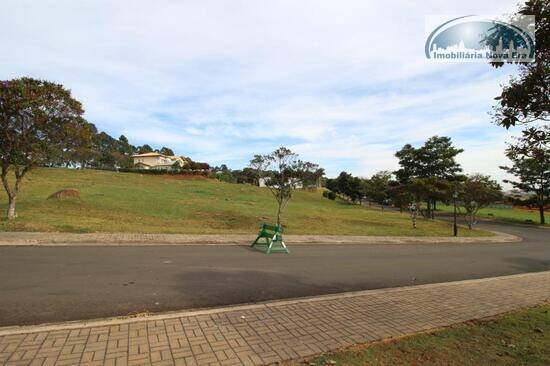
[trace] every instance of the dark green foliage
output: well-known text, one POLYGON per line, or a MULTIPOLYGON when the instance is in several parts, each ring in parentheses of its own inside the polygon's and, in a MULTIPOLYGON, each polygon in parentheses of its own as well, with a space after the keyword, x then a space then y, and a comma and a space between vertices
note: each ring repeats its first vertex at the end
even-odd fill
POLYGON ((332 191, 329 191, 327 197, 329 198, 327 199, 334 200, 336 199, 336 193, 332 191))
POLYGON ((545 223, 544 207, 550 196, 550 126, 545 126, 539 129, 533 127, 523 131, 522 137, 518 138, 514 144, 509 144, 506 154, 508 158, 512 161, 512 166, 503 166, 502 169, 518 178, 518 181, 513 181, 505 180, 505 182, 512 184, 514 187, 526 192, 534 192, 537 198, 537 205, 539 209, 540 219, 541 224, 545 223))
POLYGON ((409 144, 405 145, 402 149, 398 151, 395 155, 399 160, 400 169, 394 172, 400 182, 406 183, 412 178, 430 178, 435 177, 441 179, 453 179, 462 169, 455 159, 457 155, 463 152, 463 149, 455 148, 452 144, 450 137, 445 137, 433 136, 426 141, 423 146, 416 148, 409 144))
POLYGON ((364 181, 365 194, 368 199, 373 201, 379 204, 385 204, 390 197, 389 190, 389 186, 391 179, 392 173, 387 171, 380 171, 372 176, 370 179, 364 181))
POLYGON ((423 146, 416 148, 409 144, 405 145, 402 149, 398 151, 395 155, 399 160, 400 169, 394 172, 400 183, 405 185, 414 198, 416 202, 425 201, 427 205, 426 216, 433 218, 434 216, 435 205, 438 200, 449 200, 449 190, 448 190, 450 182, 459 180, 465 178, 458 174, 463 170, 454 158, 464 150, 453 146, 450 137, 445 137, 433 136, 426 141, 423 146))
POLYGON ((364 183, 360 178, 352 176, 351 174, 345 172, 341 172, 337 178, 333 179, 327 179, 326 184, 326 188, 333 192, 341 194, 347 197, 354 202, 360 200, 364 195, 364 183))
POLYGON ((460 205, 464 208, 466 221, 471 230, 475 222, 477 213, 479 210, 489 205, 502 199, 503 195, 499 184, 488 176, 480 174, 474 174, 467 177, 464 181, 457 185, 457 192, 460 205))
POLYGON ((326 190, 322 192, 323 197, 327 198, 328 196, 328 192, 330 191, 326 191, 326 190))
POLYGON ((403 184, 396 181, 390 181, 388 185, 387 194, 393 205, 401 210, 401 211, 406 208, 412 203, 414 202, 415 198, 408 188, 407 184, 403 184))
POLYGON ((8 197, 8 219, 16 218, 15 204, 22 180, 26 173, 34 167, 41 165, 65 164, 71 161, 77 152, 88 150, 94 128, 82 118, 84 110, 80 102, 74 99, 69 91, 61 85, 46 81, 29 78, 21 78, 0 82, 0 157, 1 179, 8 197), (11 183, 8 179, 8 174, 11 169, 14 173, 15 182, 11 183))
POLYGON ((137 152, 138 154, 142 154, 147 153, 154 152, 151 146, 147 144, 145 144, 137 148, 137 152))
POLYGON ((162 147, 159 152, 161 154, 168 156, 173 156, 175 155, 172 149, 166 147, 162 147))
MULTIPOLYGON (((493 116, 495 123, 506 128, 524 124, 550 121, 550 2, 546 0, 531 0, 526 2, 514 16, 516 20, 528 15, 534 15, 536 23, 532 25, 535 31, 536 46, 536 55, 535 62, 518 65, 520 71, 519 76, 511 78, 510 82, 504 86, 500 95, 495 98, 497 104, 493 110, 493 116)), ((504 63, 492 63, 496 67, 501 67, 504 63)), ((499 34, 492 34, 493 38, 498 39, 499 34)))
POLYGON ((194 170, 210 170, 210 165, 207 163, 197 162, 191 161, 190 164, 189 169, 194 170))

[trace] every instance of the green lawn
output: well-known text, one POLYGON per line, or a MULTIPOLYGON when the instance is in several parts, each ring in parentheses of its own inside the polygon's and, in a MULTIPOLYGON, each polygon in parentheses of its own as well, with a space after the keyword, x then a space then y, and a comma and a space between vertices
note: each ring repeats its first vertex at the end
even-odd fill
MULTIPOLYGON (((382 366, 399 365, 470 365, 474 366, 483 365, 550 365, 550 306, 546 305, 519 312, 508 314, 491 321, 462 325, 428 334, 420 334, 399 340, 367 346, 359 346, 349 350, 312 359, 308 364, 321 366, 330 364, 343 365, 378 365, 382 366)), ((295 362, 290 364, 299 365, 295 362)))
MULTIPOLYGON (((159 176, 103 171, 42 168, 30 172, 23 184, 17 204, 18 218, 11 222, 0 220, 0 230, 7 231, 121 232, 174 233, 204 234, 209 233, 255 233, 259 224, 264 221, 273 222, 276 210, 275 202, 268 189, 247 185, 224 183, 212 180, 177 180, 159 176), (52 193, 63 188, 77 188, 81 194, 81 199, 51 200, 45 199, 52 193)), ((449 224, 437 221, 419 220, 417 230, 412 229, 409 214, 394 212, 382 212, 361 207, 342 201, 331 201, 322 197, 321 191, 311 192, 300 191, 295 193, 285 213, 285 231, 290 234, 394 235, 405 236, 423 235, 438 236, 449 236, 452 230, 449 224)), ((462 230, 463 235, 491 235, 487 232, 462 230)), ((0 204, 5 206, 7 199, 2 189, 0 204)))
MULTIPOLYGON (((479 210, 478 217, 491 218, 504 221, 519 223, 531 223, 540 224, 540 219, 539 212, 534 210, 529 210, 506 208, 484 208, 479 210)), ((442 204, 438 204, 437 209, 442 211, 449 212, 453 212, 453 206, 447 206, 442 204)), ((550 221, 548 217, 548 212, 546 212, 546 221, 550 221)))

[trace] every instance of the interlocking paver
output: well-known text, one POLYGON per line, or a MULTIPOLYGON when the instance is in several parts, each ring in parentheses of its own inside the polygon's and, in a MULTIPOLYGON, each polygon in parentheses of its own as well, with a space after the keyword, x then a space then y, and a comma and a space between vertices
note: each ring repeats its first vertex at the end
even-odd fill
POLYGON ((499 277, 488 279, 363 292, 340 296, 324 297, 304 301, 275 303, 247 310, 225 309, 203 315, 172 317, 167 319, 153 320, 137 319, 131 323, 97 327, 90 326, 77 329, 57 330, 0 336, 0 365, 108 365, 117 366, 140 365, 257 365, 309 356, 344 346, 431 329, 477 318, 481 318, 550 300, 550 271, 522 275, 499 277))

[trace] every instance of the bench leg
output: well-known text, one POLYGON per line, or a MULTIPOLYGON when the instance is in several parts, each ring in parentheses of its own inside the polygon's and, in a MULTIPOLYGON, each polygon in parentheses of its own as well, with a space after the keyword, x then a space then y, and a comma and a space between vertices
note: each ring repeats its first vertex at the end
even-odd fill
POLYGON ((267 239, 269 243, 269 244, 265 252, 266 254, 270 254, 272 249, 273 244, 273 240, 271 240, 267 239))
POLYGON ((288 255, 290 253, 289 250, 283 241, 281 241, 281 244, 284 249, 288 255))

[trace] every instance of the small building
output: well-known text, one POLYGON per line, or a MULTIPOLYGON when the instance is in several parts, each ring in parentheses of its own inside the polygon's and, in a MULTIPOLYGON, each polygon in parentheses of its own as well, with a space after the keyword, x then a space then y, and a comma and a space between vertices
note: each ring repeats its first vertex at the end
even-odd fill
POLYGON ((154 152, 149 153, 137 154, 131 156, 133 159, 133 163, 135 168, 144 169, 156 169, 167 170, 179 168, 184 168, 190 166, 190 159, 185 157, 179 156, 169 156, 154 152))

